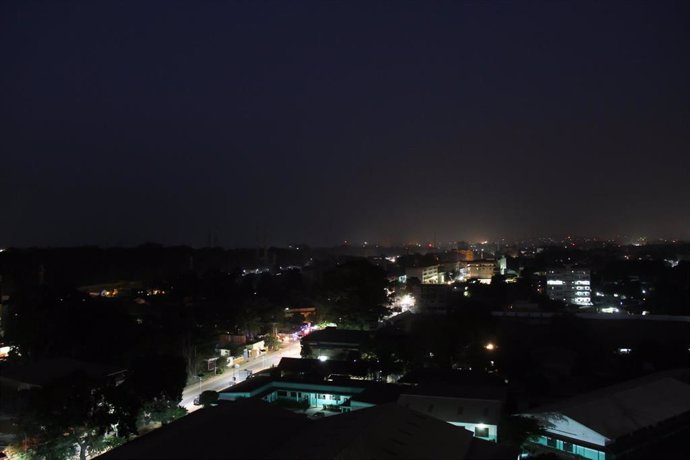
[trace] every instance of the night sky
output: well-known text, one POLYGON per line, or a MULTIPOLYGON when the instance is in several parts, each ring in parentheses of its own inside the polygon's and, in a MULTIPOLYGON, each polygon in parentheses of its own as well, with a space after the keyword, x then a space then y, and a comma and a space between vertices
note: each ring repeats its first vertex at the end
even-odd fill
POLYGON ((200 246, 211 231, 224 246, 304 242, 316 245, 367 241, 396 242, 576 234, 608 237, 621 234, 690 238, 690 3, 686 1, 474 1, 470 2, 410 1, 206 1, 36 2, 2 1, 0 13, 0 247, 38 245, 135 245, 146 241, 200 246))

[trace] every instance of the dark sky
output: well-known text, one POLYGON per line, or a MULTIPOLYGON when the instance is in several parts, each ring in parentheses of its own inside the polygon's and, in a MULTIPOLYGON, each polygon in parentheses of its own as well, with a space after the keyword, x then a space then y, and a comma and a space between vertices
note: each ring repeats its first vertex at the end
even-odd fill
POLYGON ((0 246, 97 244, 132 245, 146 241, 203 245, 210 229, 224 246, 298 242, 325 244, 362 240, 393 242, 573 234, 611 236, 621 233, 690 238, 690 6, 688 1, 403 1, 128 1, 21 1, 0 3, 0 246))

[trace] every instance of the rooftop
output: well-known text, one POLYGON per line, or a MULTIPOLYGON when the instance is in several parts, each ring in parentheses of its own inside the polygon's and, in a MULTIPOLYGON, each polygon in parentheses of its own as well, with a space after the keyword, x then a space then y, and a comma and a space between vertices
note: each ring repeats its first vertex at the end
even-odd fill
POLYGON ((224 402, 214 407, 204 408, 138 438, 99 457, 104 460, 127 459, 247 458, 344 459, 375 458, 421 458, 475 460, 489 459, 500 460, 514 459, 518 453, 472 437, 472 433, 434 418, 394 404, 388 404, 315 421, 259 400, 244 399, 237 402, 224 402))
POLYGON ((225 402, 213 407, 203 408, 108 452, 98 458, 103 460, 126 459, 202 459, 225 458, 229 459, 262 458, 269 458, 273 450, 293 437, 311 422, 305 417, 258 400, 244 399, 236 402, 225 402))
POLYGON ((337 343, 360 344, 369 338, 369 332, 358 330, 340 329, 333 327, 328 327, 324 329, 315 331, 302 338, 302 342, 330 342, 337 343))
POLYGON ((613 440, 657 424, 680 415, 690 413, 690 385, 681 379, 689 372, 681 370, 655 374, 598 390, 539 408, 530 413, 535 414, 562 414, 588 427, 609 439, 613 440))
POLYGON ((295 436, 278 451, 277 458, 303 458, 307 459, 412 458, 459 459, 465 458, 472 442, 472 434, 468 431, 414 411, 392 404, 387 404, 332 417, 324 418, 295 436))

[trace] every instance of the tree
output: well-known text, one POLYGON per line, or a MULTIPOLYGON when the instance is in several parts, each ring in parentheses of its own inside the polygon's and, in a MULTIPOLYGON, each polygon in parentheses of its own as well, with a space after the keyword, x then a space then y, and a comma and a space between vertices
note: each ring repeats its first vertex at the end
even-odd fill
POLYGON ((30 390, 26 400, 27 408, 19 418, 20 435, 14 448, 28 458, 68 458, 78 455, 81 460, 98 454, 111 446, 114 438, 123 438, 131 433, 124 427, 127 423, 117 409, 116 392, 101 386, 81 375, 76 375, 50 387, 30 390), (119 423, 123 423, 122 436, 117 432, 119 423))
POLYGON ((125 385, 144 402, 148 402, 158 399, 163 399, 177 403, 182 399, 182 393, 187 382, 186 365, 182 357, 173 355, 153 355, 142 356, 135 360, 130 367, 125 385))
POLYGON ((524 448, 526 444, 544 434, 546 429, 550 426, 550 423, 540 419, 515 415, 511 415, 503 418, 499 424, 499 443, 505 444, 520 448, 524 448))
POLYGON ((384 272, 381 268, 375 266, 365 259, 354 259, 340 265, 326 273, 318 295, 320 306, 319 310, 322 314, 322 319, 336 323, 340 326, 361 329, 369 328, 382 318, 386 314, 389 301, 385 288, 389 285, 384 272))
POLYGON ((272 334, 267 334, 263 339, 266 347, 270 350, 276 350, 280 348, 281 341, 274 335, 272 334))
POLYGON ((206 407, 213 405, 217 403, 219 398, 218 392, 214 391, 207 390, 200 394, 199 399, 200 404, 206 407))
POLYGON ((160 423, 163 425, 167 424, 185 415, 188 412, 184 408, 179 406, 177 402, 173 402, 169 400, 161 398, 157 398, 144 404, 140 417, 141 424, 160 423))
POLYGON ((309 359, 313 358, 313 351, 311 347, 308 343, 303 342, 302 341, 300 354, 302 358, 309 359))

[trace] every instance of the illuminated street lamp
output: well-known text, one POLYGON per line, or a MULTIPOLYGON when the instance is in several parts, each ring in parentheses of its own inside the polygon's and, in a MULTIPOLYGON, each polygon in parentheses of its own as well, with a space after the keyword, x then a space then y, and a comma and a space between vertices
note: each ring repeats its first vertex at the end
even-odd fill
POLYGON ((491 342, 488 342, 484 347, 486 350, 491 351, 495 350, 497 348, 496 345, 491 342))

